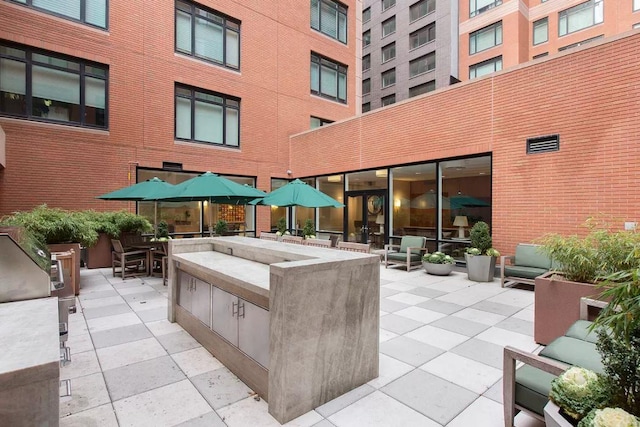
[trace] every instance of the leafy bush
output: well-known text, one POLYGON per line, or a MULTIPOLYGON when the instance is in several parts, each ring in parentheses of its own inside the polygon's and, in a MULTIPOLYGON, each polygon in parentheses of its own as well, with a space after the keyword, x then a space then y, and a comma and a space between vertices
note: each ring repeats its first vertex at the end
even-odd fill
POLYGON ((447 255, 439 251, 437 251, 430 254, 425 254, 422 259, 425 262, 436 264, 455 264, 455 260, 449 255, 447 255))
POLYGON ((315 225, 312 219, 306 219, 302 232, 303 235, 306 239, 306 237, 315 236, 315 225))
POLYGON ((597 374, 590 370, 578 367, 571 367, 553 380, 551 384, 550 399, 561 408, 564 412, 575 420, 579 420, 583 418, 594 408, 601 408, 606 407, 610 399, 610 391, 609 384, 606 378, 597 374))
POLYGON ((466 252, 470 255, 484 255, 496 257, 500 256, 500 254, 496 249, 492 248, 492 239, 489 231, 489 227, 487 223, 482 221, 479 221, 475 223, 470 232, 470 239, 471 247, 467 248, 466 252))
POLYGON ((166 221, 162 220, 157 225, 157 238, 169 238, 169 229, 168 224, 166 221))
POLYGON ((228 232, 228 225, 226 221, 222 220, 218 220, 215 225, 215 233, 219 235, 223 235, 223 234, 228 232))
POLYGON ((281 233, 281 235, 285 233, 286 229, 286 218, 284 217, 282 217, 278 219, 276 226, 277 230, 281 233))

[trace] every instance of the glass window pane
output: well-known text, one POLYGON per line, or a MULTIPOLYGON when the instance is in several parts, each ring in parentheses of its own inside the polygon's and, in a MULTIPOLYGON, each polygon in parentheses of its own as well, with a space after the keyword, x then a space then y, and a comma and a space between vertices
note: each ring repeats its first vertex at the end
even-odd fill
POLYGON ((336 9, 330 5, 326 3, 321 3, 321 15, 320 19, 321 31, 326 34, 333 38, 337 38, 337 15, 338 13, 336 9))
POLYGON ((339 87, 338 98, 342 100, 346 100, 347 94, 346 96, 347 88, 346 75, 344 74, 339 74, 338 78, 339 80, 339 87))
POLYGON ((226 64, 235 67, 239 67, 239 33, 231 30, 227 30, 226 35, 226 64))
POLYGON ((63 1, 57 0, 33 0, 33 6, 37 7, 62 15, 70 17, 77 20, 81 20, 80 11, 80 0, 67 0, 63 1))
POLYGON ((106 28, 106 23, 107 11, 106 0, 85 0, 85 22, 98 26, 102 28, 106 28))
POLYGON ((97 108, 104 109, 106 105, 105 99, 106 95, 106 81, 90 77, 85 77, 85 105, 88 106, 97 108))
POLYGON ((10 114, 26 115, 26 101, 25 97, 26 91, 26 64, 21 62, 11 60, 2 58, 0 61, 0 111, 10 114))
POLYGON ((191 100, 180 97, 176 97, 176 137, 186 139, 192 139, 191 130, 191 100))
POLYGON ((192 51, 191 40, 191 15, 178 10, 176 18, 176 49, 189 53, 193 52, 192 51))
POLYGON ((337 71, 327 68, 329 67, 321 66, 321 92, 326 95, 333 97, 337 97, 337 71))
POLYGON ((320 91, 319 84, 319 65, 315 63, 311 63, 311 90, 315 92, 319 92, 320 91))
POLYGON ((222 106, 196 101, 195 104, 195 119, 194 140, 201 141, 223 144, 223 110, 222 106))
POLYGON ((196 17, 195 28, 195 54, 200 56, 220 62, 223 62, 223 31, 221 26, 209 21, 196 17))
POLYGON ((63 71, 46 68, 34 65, 32 68, 32 74, 33 96, 39 98, 58 101, 76 105, 80 103, 80 92, 79 75, 63 71))
POLYGON ((338 17, 338 32, 339 30, 338 38, 341 42, 346 43, 347 41, 347 18, 345 14, 339 14, 338 17))
POLYGON ((239 111, 231 108, 226 108, 226 139, 225 141, 226 145, 235 146, 239 146, 239 111))
POLYGON ((320 14, 319 9, 320 5, 319 4, 319 0, 311 0, 311 27, 315 29, 319 29, 320 27, 320 23, 319 16, 320 14))
POLYGON ((544 17, 544 19, 537 21, 533 24, 533 44, 536 45, 548 41, 548 19, 544 17))

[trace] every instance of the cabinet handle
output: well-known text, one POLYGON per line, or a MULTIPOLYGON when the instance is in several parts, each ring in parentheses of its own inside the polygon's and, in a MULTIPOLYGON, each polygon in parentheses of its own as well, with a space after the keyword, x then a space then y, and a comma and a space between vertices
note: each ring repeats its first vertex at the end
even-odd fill
POLYGON ((232 317, 237 316, 238 314, 239 308, 239 304, 236 302, 232 302, 232 317))
POLYGON ((241 303, 238 303, 238 318, 242 317, 243 319, 245 316, 245 305, 243 302, 239 302, 241 303), (241 309, 241 313, 240 315, 240 311, 241 309))
POLYGON ((64 394, 60 395, 61 398, 68 397, 72 396, 71 395, 71 386, 70 379, 67 379, 60 381, 60 387, 64 387, 64 394))

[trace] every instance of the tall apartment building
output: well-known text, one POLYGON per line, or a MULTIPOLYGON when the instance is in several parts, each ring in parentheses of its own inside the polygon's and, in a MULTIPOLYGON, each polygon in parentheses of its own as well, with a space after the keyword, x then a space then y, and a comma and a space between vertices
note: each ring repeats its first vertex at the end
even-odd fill
POLYGON ((365 0, 363 5, 362 22, 362 112, 384 106, 446 86, 458 78, 457 49, 458 5, 456 0, 365 0))
POLYGON ((459 42, 460 52, 459 71, 460 79, 465 80, 483 75, 599 39, 632 30, 640 25, 640 0, 530 0, 526 1, 506 0, 460 0, 459 42))
MULTIPOLYGON (((293 8, 290 1, 177 0, 165 1, 93 0, 55 1, 33 0, 0 0, 0 216, 19 210, 27 210, 41 203, 71 209, 117 210, 132 204, 95 200, 98 195, 155 176, 176 183, 208 170, 268 191, 273 178, 289 178, 289 136, 309 129, 314 123, 340 120, 355 115, 360 106, 355 89, 360 85, 357 48, 361 32, 355 18, 361 14, 361 0, 312 0, 293 8)), ((198 203, 182 207, 163 205, 162 215, 178 231, 198 233, 204 217, 198 203)), ((247 208, 240 214, 217 210, 215 215, 240 223, 244 230, 269 229, 269 208, 247 208), (266 211, 266 215, 255 215, 254 209, 266 211)))

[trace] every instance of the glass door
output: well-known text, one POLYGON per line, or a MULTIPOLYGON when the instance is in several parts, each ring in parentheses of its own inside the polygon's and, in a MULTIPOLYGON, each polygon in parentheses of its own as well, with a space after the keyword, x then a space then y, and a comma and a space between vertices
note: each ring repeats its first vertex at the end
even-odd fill
POLYGON ((385 242, 385 227, 386 191, 369 191, 365 192, 347 192, 347 200, 345 212, 345 233, 344 240, 359 243, 367 243, 371 245, 372 249, 383 249, 385 242))

